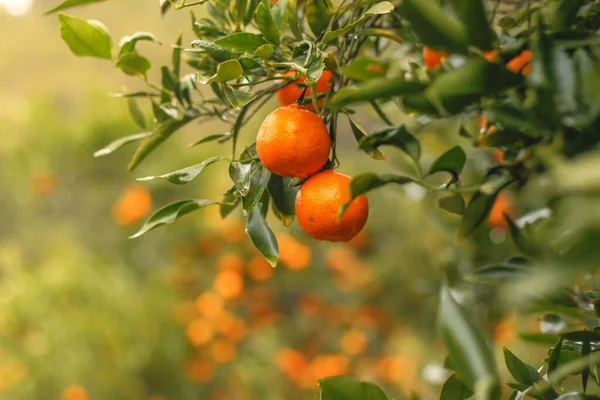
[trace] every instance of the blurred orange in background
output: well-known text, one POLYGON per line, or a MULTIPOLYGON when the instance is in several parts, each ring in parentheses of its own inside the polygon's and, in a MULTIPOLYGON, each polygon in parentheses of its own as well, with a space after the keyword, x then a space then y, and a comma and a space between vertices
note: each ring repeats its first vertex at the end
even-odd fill
POLYGON ((126 190, 113 207, 113 219, 118 225, 125 226, 130 226, 138 222, 148 215, 152 206, 152 198, 147 190, 144 186, 134 185, 126 189, 126 190))
POLYGON ((61 398, 61 400, 88 400, 89 396, 88 398, 87 391, 81 386, 77 385, 73 385, 68 387, 63 391, 61 398))

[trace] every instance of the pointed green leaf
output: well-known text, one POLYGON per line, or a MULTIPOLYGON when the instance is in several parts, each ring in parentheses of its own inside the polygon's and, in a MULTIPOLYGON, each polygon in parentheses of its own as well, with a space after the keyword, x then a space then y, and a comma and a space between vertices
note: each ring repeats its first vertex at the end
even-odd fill
POLYGON ((438 328, 447 351, 452 360, 452 364, 462 381, 472 390, 477 389, 478 399, 482 389, 485 393, 483 398, 492 399, 500 399, 500 392, 495 361, 491 350, 482 334, 482 330, 477 328, 452 297, 448 287, 443 287, 441 291, 440 302, 438 313, 438 328))
POLYGON ((131 116, 134 121, 140 128, 145 129, 147 128, 145 117, 138 104, 134 97, 131 97, 127 99, 128 101, 128 108, 131 116))
POLYGON ((135 134, 118 139, 112 142, 108 145, 101 149, 95 152, 93 156, 98 157, 104 156, 110 154, 119 148, 128 143, 146 138, 154 133, 152 132, 145 132, 143 133, 135 134))
POLYGON ((298 9, 297 0, 287 0, 287 5, 286 12, 288 19, 288 24, 293 35, 295 39, 299 41, 303 39, 299 21, 298 18, 298 9))
POLYGON ((200 140, 189 145, 187 146, 190 147, 194 147, 201 144, 211 142, 216 140, 220 141, 224 141, 225 139, 230 137, 231 136, 228 132, 228 134, 220 134, 210 135, 204 138, 200 139, 200 140))
POLYGON ((466 237, 472 233, 486 220, 497 197, 497 193, 487 194, 480 191, 472 196, 469 202, 461 223, 459 234, 459 238, 463 238, 466 237))
POLYGON ((229 174, 233 182, 238 190, 242 196, 246 196, 250 188, 250 183, 252 167, 252 163, 244 163, 235 161, 230 163, 229 170, 229 174))
POLYGON ((506 365, 509 371, 516 381, 527 386, 531 386, 542 378, 534 367, 523 362, 508 349, 505 347, 503 347, 503 351, 506 365))
POLYGON ((217 67, 216 74, 209 78, 201 76, 202 75, 198 74, 198 78, 201 84, 209 84, 215 82, 219 82, 221 83, 236 79, 237 79, 243 76, 243 68, 238 60, 233 59, 220 63, 217 67))
POLYGON ((442 197, 438 200, 439 207, 449 212, 459 215, 463 215, 465 211, 465 202, 463 197, 460 193, 457 193, 442 197))
POLYGON ((318 383, 320 388, 320 400, 388 400, 388 398, 381 388, 372 383, 362 381, 350 376, 333 376, 319 379, 318 383))
POLYGON ((280 42, 280 33, 274 21, 269 8, 265 4, 261 3, 258 7, 256 11, 255 21, 260 31, 266 40, 276 46, 278 46, 280 42))
POLYGON ((309 26, 316 37, 321 36, 327 28, 332 17, 333 16, 329 0, 306 0, 306 16, 309 26))
POLYGON ((230 213, 234 211, 241 202, 241 197, 235 186, 234 186, 226 192, 222 201, 220 205, 220 214, 222 219, 225 219, 230 213))
POLYGON ((373 79, 360 84, 342 88, 338 92, 328 103, 328 108, 333 109, 338 109, 344 106, 351 104, 405 95, 406 94, 421 92, 423 91, 423 84, 419 82, 415 82, 407 81, 403 78, 394 78, 390 79, 383 78, 379 79, 373 79))
POLYGON ((405 127, 404 125, 397 125, 399 126, 394 126, 383 128, 372 133, 361 139, 359 143, 360 148, 367 152, 370 152, 379 147, 385 145, 390 145, 400 149, 416 162, 418 162, 421 153, 420 144, 417 139, 412 136, 405 127))
POLYGON ((261 46, 254 52, 253 57, 258 57, 267 60, 271 59, 274 53, 274 49, 271 45, 267 44, 265 44, 261 46))
POLYGON ((119 58, 122 54, 133 52, 138 41, 150 41, 157 44, 161 44, 161 42, 154 34, 147 32, 137 32, 130 36, 126 36, 122 38, 119 44, 120 49, 119 52, 119 58))
POLYGON ((482 0, 451 0, 450 3, 456 12, 457 15, 465 27, 468 40, 470 44, 482 50, 492 50, 497 40, 497 36, 488 22, 488 17, 482 0))
POLYGON ((248 217, 246 227, 246 232, 249 236, 257 249, 274 268, 276 266, 279 256, 279 248, 275 236, 267 224, 263 210, 268 204, 268 196, 266 193, 261 200, 254 208, 248 217))
POLYGON ((295 214, 295 200, 299 187, 290 187, 291 178, 287 177, 282 177, 272 173, 268 185, 268 190, 273 202, 273 205, 279 213, 284 225, 287 226, 293 221, 295 214))
POLYGON ((498 63, 489 63, 486 59, 476 58, 469 60, 461 66, 449 72, 442 74, 431 83, 425 93, 431 101, 441 111, 452 113, 460 112, 468 105, 481 99, 481 97, 493 95, 520 84, 524 81, 522 75, 513 73, 498 63))
POLYGON ((386 65, 378 59, 368 56, 359 56, 352 60, 342 68, 342 71, 345 76, 353 80, 360 81, 367 81, 373 79, 384 77, 387 69, 386 65))
MULTIPOLYGON (((347 114, 346 114, 348 118, 353 134, 358 144, 364 137, 368 136, 365 130, 359 125, 347 114)), ((383 153, 379 149, 375 148, 369 151, 364 151, 372 158, 378 160, 384 160, 386 159, 383 153)))
POLYGON ((181 66, 182 40, 182 33, 180 32, 177 39, 172 51, 172 73, 175 79, 178 80, 180 79, 181 66))
POLYGON ((48 15, 52 13, 79 6, 93 3, 97 3, 105 1, 106 0, 66 0, 61 3, 53 8, 44 12, 44 15, 48 15))
POLYGON ((409 20, 412 29, 422 41, 423 43, 436 49, 440 49, 462 53, 466 53, 468 40, 466 29, 460 22, 454 19, 438 5, 438 3, 433 1, 411 0, 403 0, 403 11, 402 15, 409 20))
POLYGON ((370 16, 376 15, 387 14, 394 10, 393 4, 388 1, 383 1, 374 5, 365 12, 365 14, 344 26, 343 28, 328 32, 324 35, 323 39, 323 43, 327 43, 334 40, 338 38, 346 35, 350 32, 357 26, 370 16))
POLYGON ((218 45, 214 43, 203 40, 195 40, 191 42, 192 47, 199 48, 206 51, 215 61, 221 62, 229 60, 233 58, 232 53, 224 47, 218 45))
POLYGON ((249 214, 260 200, 267 187, 271 174, 269 170, 256 161, 252 165, 251 175, 249 189, 247 193, 242 200, 244 216, 249 214))
POLYGON ((152 215, 137 233, 131 236, 130 238, 137 238, 153 229, 166 224, 171 224, 181 217, 189 213, 209 205, 219 204, 218 202, 211 200, 184 200, 165 206, 152 215))
POLYGON ((488 284, 492 285, 499 284, 524 278, 529 270, 529 268, 519 265, 508 263, 488 266, 478 269, 474 272, 464 277, 467 281, 480 284, 488 284))
POLYGON ((440 400, 460 400, 468 398, 473 396, 473 392, 466 386, 460 380, 454 372, 445 382, 442 388, 440 396, 440 400))
POLYGON ((232 87, 225 85, 223 90, 226 97, 229 102, 234 108, 238 109, 243 107, 249 103, 257 98, 256 96, 250 93, 232 88, 232 87))
POLYGON ((453 177, 453 181, 458 181, 461 172, 466 162, 466 155, 460 146, 456 146, 443 154, 437 159, 433 163, 430 168, 429 173, 431 175, 437 172, 444 171, 450 173, 453 177))
POLYGON ((130 75, 146 75, 146 73, 151 67, 149 60, 135 52, 127 53, 120 55, 119 59, 115 65, 122 70, 125 74, 130 75))
POLYGON ((61 13, 60 12, 58 15, 61 36, 73 53, 78 56, 89 56, 107 59, 112 59, 112 39, 106 26, 100 22, 95 20, 87 20, 61 13))
POLYGON ((214 41, 214 43, 220 46, 233 51, 253 54, 261 46, 268 43, 259 35, 245 32, 236 32, 228 35, 214 41))
POLYGON ((190 182, 194 179, 208 166, 220 160, 224 160, 224 157, 211 157, 201 163, 172 172, 163 175, 155 176, 150 176, 136 179, 139 181, 148 181, 160 178, 165 179, 175 184, 186 184, 190 182))

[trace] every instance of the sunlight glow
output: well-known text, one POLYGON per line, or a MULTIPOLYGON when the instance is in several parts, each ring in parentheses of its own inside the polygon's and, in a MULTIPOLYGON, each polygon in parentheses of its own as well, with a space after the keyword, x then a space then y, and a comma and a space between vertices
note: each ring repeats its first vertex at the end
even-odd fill
POLYGON ((14 16, 22 16, 28 13, 31 9, 33 5, 33 0, 0 0, 0 4, 3 4, 6 11, 10 14, 14 16))

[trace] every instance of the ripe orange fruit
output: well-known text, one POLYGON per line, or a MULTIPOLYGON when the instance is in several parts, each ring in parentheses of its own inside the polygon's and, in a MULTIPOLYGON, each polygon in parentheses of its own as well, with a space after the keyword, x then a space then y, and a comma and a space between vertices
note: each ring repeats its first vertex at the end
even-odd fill
POLYGON ((490 62, 495 62, 497 59, 499 55, 499 52, 496 50, 490 50, 492 51, 487 51, 483 53, 485 59, 490 62))
POLYGON ((314 175, 305 181, 298 192, 295 203, 296 217, 301 228, 310 236, 318 240, 323 240, 335 242, 348 241, 358 234, 364 226, 368 217, 368 201, 365 195, 360 196, 352 201, 339 222, 338 219, 338 209, 347 202, 351 200, 349 185, 351 181, 350 177, 332 170, 327 170, 314 175))
POLYGON ((189 323, 186 330, 186 336, 191 343, 196 346, 200 346, 205 344, 211 341, 214 335, 214 331, 211 325, 204 319, 199 318, 189 323))
POLYGON ((239 297, 243 291, 244 282, 240 272, 233 270, 225 270, 219 272, 216 276, 213 282, 213 286, 216 292, 217 292, 225 299, 231 299, 239 297))
POLYGON ((278 108, 266 117, 259 130, 256 142, 256 149, 261 162, 270 171, 280 176, 304 178, 313 174, 320 170, 328 160, 331 142, 327 128, 319 116, 295 104, 278 108))
POLYGON ((516 73, 520 72, 525 75, 530 72, 531 66, 529 63, 533 57, 533 52, 529 50, 525 50, 509 61, 506 66, 509 70, 516 73))
POLYGON ((490 227, 495 228, 506 228, 506 222, 503 216, 503 212, 504 213, 510 216, 512 215, 512 211, 511 202, 508 196, 504 193, 500 193, 497 197, 493 205, 487 222, 490 227))
POLYGON ((426 66, 429 70, 432 70, 439 66, 446 57, 447 59, 447 53, 442 51, 436 51, 426 45, 423 50, 423 56, 424 62, 426 66))
MULTIPOLYGON (((302 84, 306 81, 306 77, 301 77, 288 85, 276 91, 276 96, 281 106, 289 105, 297 102, 303 91, 303 89, 296 86, 296 84, 302 84)), ((321 76, 317 81, 315 85, 316 86, 317 94, 327 93, 331 85, 332 74, 329 70, 324 70, 321 76)), ((301 106, 309 110, 313 111, 315 110, 311 103, 301 106)), ((307 88, 305 95, 305 99, 309 99, 311 96, 311 89, 307 88)), ((294 71, 289 71, 283 76, 293 76, 297 73, 294 71)), ((318 103, 321 107, 323 103, 323 99, 319 99, 318 103)))

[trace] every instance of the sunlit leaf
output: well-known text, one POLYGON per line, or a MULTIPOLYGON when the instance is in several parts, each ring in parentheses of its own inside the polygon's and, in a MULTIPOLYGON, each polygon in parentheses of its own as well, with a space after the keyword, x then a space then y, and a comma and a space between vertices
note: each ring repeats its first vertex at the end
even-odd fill
POLYGON ((229 102, 234 108, 238 109, 243 107, 255 99, 256 99, 256 96, 250 93, 232 88, 232 87, 225 85, 223 90, 226 97, 229 102))
POLYGON ((139 181, 148 181, 160 178, 165 179, 173 183, 178 184, 185 184, 190 182, 194 179, 208 166, 220 160, 224 160, 224 157, 212 157, 198 164, 188 167, 169 173, 163 175, 155 176, 150 176, 136 179, 139 181))
POLYGON ((350 376, 334 376, 319 379, 318 383, 320 388, 320 400, 388 400, 388 398, 381 388, 372 383, 362 381, 350 376))
POLYGON ((145 117, 138 104, 134 97, 131 97, 127 99, 128 101, 128 108, 131 116, 134 121, 140 128, 145 129, 147 128, 145 117))
POLYGON ((152 215, 137 233, 131 236, 130 238, 136 238, 144 234, 153 229, 166 224, 171 224, 181 217, 189 213, 209 205, 219 204, 218 202, 211 200, 184 200, 165 206, 152 215))
POLYGON ((238 60, 232 59, 233 60, 228 60, 221 63, 217 66, 216 74, 209 78, 201 76, 202 75, 198 74, 198 78, 201 84, 209 84, 215 82, 219 82, 221 83, 240 78, 243 74, 243 68, 238 60))
POLYGON ((112 59, 112 39, 106 26, 100 22, 95 20, 86 20, 59 12, 58 16, 60 27, 60 33, 62 38, 67 44, 72 52, 78 56, 90 56, 99 58, 112 59))
POLYGON ((83 5, 85 5, 93 3, 97 3, 105 1, 106 0, 66 0, 61 3, 53 8, 45 12, 44 15, 47 15, 56 12, 75 7, 83 5))
POLYGON ((130 75, 145 75, 147 71, 151 68, 151 64, 149 60, 135 52, 125 53, 120 56, 116 64, 116 66, 122 70, 125 74, 130 75))
POLYGON ((145 132, 141 133, 132 135, 120 138, 110 143, 110 144, 94 153, 94 157, 99 157, 104 156, 110 154, 119 148, 128 143, 146 138, 154 133, 152 132, 145 132))
POLYGON ((269 8, 262 3, 258 7, 256 11, 255 20, 257 24, 260 31, 263 35, 266 40, 276 46, 278 46, 280 42, 280 33, 274 21, 269 8))
POLYGON ((124 55, 122 54, 133 52, 138 41, 149 41, 157 44, 161 44, 161 41, 153 34, 149 32, 137 32, 130 36, 126 36, 122 38, 119 44, 120 49, 119 52, 119 56, 124 55))
POLYGON ((501 393, 498 381, 496 366, 493 354, 485 339, 482 335, 482 330, 477 328, 452 297, 448 288, 444 287, 441 291, 440 302, 438 313, 438 324, 439 332, 452 361, 452 365, 463 382, 472 390, 477 389, 477 393, 488 399, 500 399, 501 393))
POLYGON ((266 212, 262 211, 268 207, 268 194, 265 192, 261 200, 254 208, 247 218, 246 228, 246 232, 249 236, 257 249, 270 264, 274 267, 276 266, 279 256, 279 248, 275 236, 269 227, 265 219, 266 212))
POLYGON ((259 35, 246 32, 236 32, 228 35, 214 41, 215 44, 230 50, 240 52, 244 52, 252 54, 261 46, 268 43, 259 35))

